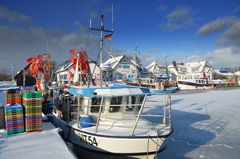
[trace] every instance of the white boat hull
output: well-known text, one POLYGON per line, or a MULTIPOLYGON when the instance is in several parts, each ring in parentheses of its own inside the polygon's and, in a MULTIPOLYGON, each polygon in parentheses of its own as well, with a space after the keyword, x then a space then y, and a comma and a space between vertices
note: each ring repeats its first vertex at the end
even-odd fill
POLYGON ((211 86, 195 86, 182 84, 178 84, 178 88, 181 90, 208 90, 214 88, 211 86))
POLYGON ((68 125, 63 121, 57 117, 53 116, 53 123, 58 126, 63 130, 64 137, 69 141, 75 145, 79 146, 82 148, 87 149, 96 153, 108 155, 125 156, 133 158, 146 158, 150 159, 155 157, 156 154, 160 151, 164 149, 166 141, 166 139, 169 134, 165 136, 161 137, 157 136, 152 137, 144 136, 111 136, 91 133, 77 129, 68 125))
POLYGON ((178 88, 181 90, 206 90, 211 89, 214 87, 210 84, 208 84, 206 80, 178 80, 178 88), (200 83, 196 81, 198 81, 203 81, 200 83))

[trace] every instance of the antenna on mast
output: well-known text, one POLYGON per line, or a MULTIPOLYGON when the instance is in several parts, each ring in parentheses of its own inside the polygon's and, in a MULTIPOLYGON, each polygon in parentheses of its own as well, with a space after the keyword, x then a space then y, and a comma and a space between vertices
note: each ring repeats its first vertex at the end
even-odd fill
POLYGON ((112 31, 114 31, 114 23, 113 16, 114 18, 113 14, 114 15, 113 11, 114 7, 112 2, 112 31))
MULTIPOLYGON (((104 28, 104 15, 101 15, 100 18, 101 22, 100 20, 100 28, 96 28, 92 27, 92 24, 91 17, 89 22, 90 28, 90 30, 100 31, 100 50, 99 54, 100 54, 99 58, 100 70, 100 85, 102 88, 102 71, 101 67, 103 64, 103 54, 102 56, 103 48, 103 42, 104 38, 103 34, 104 32, 107 33, 111 33, 107 35, 105 35, 105 37, 109 36, 111 37, 113 33, 113 27, 111 30, 105 29, 104 28)), ((112 15, 112 28, 113 26, 113 13, 112 15)))

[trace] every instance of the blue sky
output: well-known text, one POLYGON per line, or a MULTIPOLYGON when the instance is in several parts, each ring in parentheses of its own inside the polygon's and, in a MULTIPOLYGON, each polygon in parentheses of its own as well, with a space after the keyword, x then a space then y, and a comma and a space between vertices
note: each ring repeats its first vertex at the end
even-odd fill
POLYGON ((179 61, 202 60, 208 60, 215 67, 219 67, 240 66, 240 1, 236 0, 203 0, 199 1, 193 0, 143 0, 139 1, 135 0, 70 0, 66 1, 62 0, 0 0, 0 70, 9 69, 9 64, 13 63, 18 70, 25 65, 25 59, 31 56, 39 54, 46 51, 47 46, 53 57, 58 63, 68 59, 70 55, 68 53, 69 49, 83 47, 88 53, 91 58, 95 59, 98 53, 98 43, 99 33, 89 30, 88 26, 90 16, 95 27, 99 27, 99 14, 105 14, 105 28, 111 29, 111 5, 114 4, 114 32, 112 41, 105 41, 105 48, 112 46, 114 54, 133 54, 136 46, 137 46, 142 57, 143 64, 146 65, 152 61, 157 59, 161 61, 162 57, 167 56, 169 64, 174 60, 179 61))

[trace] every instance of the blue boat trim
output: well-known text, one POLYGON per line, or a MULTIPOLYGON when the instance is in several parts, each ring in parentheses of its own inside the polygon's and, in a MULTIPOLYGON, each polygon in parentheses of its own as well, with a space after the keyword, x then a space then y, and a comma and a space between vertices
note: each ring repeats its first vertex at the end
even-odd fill
POLYGON ((154 94, 163 93, 168 93, 166 94, 171 93, 175 93, 177 90, 177 88, 172 88, 163 90, 155 89, 151 89, 144 87, 133 86, 121 84, 115 84, 115 87, 120 88, 128 87, 129 88, 140 88, 143 92, 144 93, 156 93, 154 94))
MULTIPOLYGON (((69 89, 69 93, 73 94, 74 95, 80 96, 91 97, 95 96, 96 94, 93 93, 98 89, 112 89, 127 88, 137 88, 139 87, 132 86, 128 86, 116 84, 112 87, 92 87, 86 88, 74 87, 70 87, 69 89)), ((140 87, 140 88, 144 95, 144 93, 150 93, 149 89, 147 88, 140 87)))

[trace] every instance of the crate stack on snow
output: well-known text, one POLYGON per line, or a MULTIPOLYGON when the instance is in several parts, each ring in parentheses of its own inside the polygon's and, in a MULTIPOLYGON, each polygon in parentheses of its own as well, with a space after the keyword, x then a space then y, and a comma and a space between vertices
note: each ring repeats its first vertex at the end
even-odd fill
POLYGON ((23 92, 23 102, 22 102, 24 107, 25 113, 25 130, 26 132, 37 131, 41 131, 42 129, 42 94, 41 92, 33 91, 27 91, 23 92))
POLYGON ((21 97, 20 93, 15 90, 9 90, 6 94, 6 105, 4 109, 5 119, 6 134, 9 135, 15 134, 18 133, 24 132, 24 124, 23 109, 21 105, 21 97))

